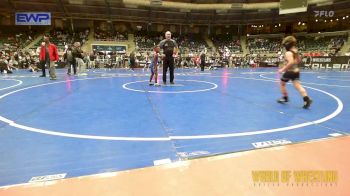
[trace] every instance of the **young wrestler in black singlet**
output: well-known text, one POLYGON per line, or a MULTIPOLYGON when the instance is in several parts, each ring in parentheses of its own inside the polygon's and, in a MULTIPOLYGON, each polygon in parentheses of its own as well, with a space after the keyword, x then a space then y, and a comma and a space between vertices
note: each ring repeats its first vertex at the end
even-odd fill
POLYGON ((308 97, 308 95, 306 91, 302 86, 300 82, 300 72, 299 67, 298 67, 301 62, 301 59, 297 51, 296 45, 296 41, 295 37, 291 36, 287 36, 283 41, 282 43, 284 47, 285 47, 287 51, 285 54, 286 65, 279 69, 278 73, 283 73, 280 84, 280 89, 283 95, 283 97, 277 101, 279 102, 277 103, 285 103, 289 101, 288 94, 286 87, 286 83, 290 80, 291 80, 296 90, 300 93, 303 98, 304 102, 303 108, 308 109, 313 101, 308 97))

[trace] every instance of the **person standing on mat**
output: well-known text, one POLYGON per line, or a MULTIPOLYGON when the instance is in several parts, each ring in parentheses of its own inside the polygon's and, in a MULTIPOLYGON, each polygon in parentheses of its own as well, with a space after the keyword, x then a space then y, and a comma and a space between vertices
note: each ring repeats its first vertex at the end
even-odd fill
POLYGON ((178 51, 178 46, 175 40, 171 39, 171 32, 169 31, 168 30, 165 34, 165 39, 160 42, 159 45, 160 47, 163 51, 164 56, 163 59, 163 83, 166 84, 166 76, 168 68, 169 68, 170 72, 170 84, 174 84, 174 59, 177 55, 178 51))
POLYGON ((66 52, 65 54, 66 56, 66 60, 68 68, 67 74, 70 75, 71 75, 71 70, 73 66, 73 72, 75 76, 76 74, 76 62, 74 57, 73 56, 73 51, 72 47, 69 47, 66 52))
MULTIPOLYGON (((39 63, 41 70, 42 68, 42 75, 39 76, 41 77, 46 77, 46 72, 45 68, 46 64, 45 60, 41 60, 41 58, 39 58, 40 60, 40 65, 39 63)), ((42 42, 40 47, 40 51, 38 52, 41 52, 41 47, 45 47, 45 42, 42 42)))
POLYGON ((158 65, 159 53, 160 49, 159 46, 155 46, 153 54, 151 57, 151 62, 150 66, 151 74, 150 78, 149 85, 160 86, 158 82, 158 65), (156 82, 152 83, 153 76, 155 81, 156 82))
POLYGON ((135 51, 132 51, 130 54, 130 68, 133 72, 134 70, 134 69, 136 66, 136 56, 135 51))
POLYGON ((200 55, 200 63, 201 71, 204 71, 205 66, 205 62, 206 56, 204 51, 202 51, 202 53, 200 55))
POLYGON ((303 108, 305 109, 309 108, 312 102, 312 101, 308 96, 307 92, 303 87, 300 82, 300 73, 299 66, 301 62, 301 59, 299 54, 298 53, 296 46, 297 41, 295 37, 291 36, 287 36, 287 37, 283 39, 282 44, 285 47, 286 51, 285 55, 286 65, 279 69, 278 72, 283 74, 281 78, 280 85, 280 89, 283 96, 281 99, 277 100, 279 104, 280 103, 285 103, 289 101, 288 95, 286 87, 286 83, 290 80, 291 80, 295 88, 300 94, 303 98, 304 103, 303 108))
MULTIPOLYGON (((55 63, 59 58, 57 48, 54 44, 50 43, 49 39, 49 35, 45 35, 44 38, 44 40, 45 44, 41 46, 40 55, 40 60, 42 63, 43 69, 45 69, 45 65, 48 65, 49 69, 50 80, 56 80, 57 78, 56 76, 55 63)), ((43 70, 43 74, 42 77, 45 77, 45 70, 43 70)))
MULTIPOLYGON (((79 74, 84 74, 84 73, 86 70, 86 66, 83 60, 84 57, 83 54, 84 53, 81 48, 80 42, 75 42, 73 45, 74 47, 72 51, 73 61, 73 71, 75 76, 77 73, 77 68, 78 66, 79 74)), ((69 75, 71 72, 70 67, 68 70, 69 75)))

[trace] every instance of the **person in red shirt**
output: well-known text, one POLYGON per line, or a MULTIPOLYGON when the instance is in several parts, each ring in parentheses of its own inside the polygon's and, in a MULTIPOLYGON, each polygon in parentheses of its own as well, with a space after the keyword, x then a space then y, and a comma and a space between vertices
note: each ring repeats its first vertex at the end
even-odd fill
POLYGON ((40 60, 42 64, 43 74, 41 77, 46 77, 45 69, 45 65, 48 65, 49 69, 49 73, 51 81, 52 80, 56 80, 57 78, 56 76, 55 63, 59 58, 57 48, 54 44, 50 43, 48 34, 47 36, 46 34, 44 37, 44 42, 46 43, 41 46, 40 55, 40 60))

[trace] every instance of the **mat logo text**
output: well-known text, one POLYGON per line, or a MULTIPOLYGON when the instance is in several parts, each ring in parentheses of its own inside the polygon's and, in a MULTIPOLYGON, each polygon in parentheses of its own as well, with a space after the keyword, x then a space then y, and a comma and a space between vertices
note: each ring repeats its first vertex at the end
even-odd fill
POLYGON ((61 179, 66 178, 64 177, 68 174, 65 173, 61 173, 63 174, 56 174, 52 175, 40 176, 33 177, 28 181, 31 182, 43 182, 48 181, 61 179))
POLYGON ((276 170, 255 170, 251 172, 252 178, 252 179, 254 183, 298 183, 296 184, 303 183, 337 183, 338 181, 338 172, 335 170, 280 170, 282 171, 276 170))
POLYGON ((252 143, 252 145, 256 148, 263 148, 272 146, 276 146, 281 145, 293 143, 291 141, 284 139, 277 139, 279 140, 275 140, 265 141, 252 143))
POLYGON ((195 151, 193 152, 181 152, 177 153, 180 157, 185 158, 197 156, 206 155, 211 153, 207 151, 195 151))

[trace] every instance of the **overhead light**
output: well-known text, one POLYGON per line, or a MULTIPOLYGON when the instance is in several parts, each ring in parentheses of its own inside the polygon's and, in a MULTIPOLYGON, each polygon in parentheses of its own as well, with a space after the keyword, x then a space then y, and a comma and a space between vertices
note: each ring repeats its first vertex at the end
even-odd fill
POLYGON ((319 35, 321 32, 318 32, 319 35))
POLYGON ((340 20, 338 19, 337 17, 336 21, 340 20))
POLYGON ((271 9, 258 9, 258 12, 271 12, 271 9))
POLYGON ((327 20, 324 20, 324 22, 327 22, 327 20))
POLYGON ((243 3, 235 3, 231 4, 231 9, 242 9, 243 7, 243 3))
POLYGON ((279 24, 279 27, 281 27, 281 24, 279 24))
POLYGON ((331 22, 333 22, 332 18, 330 21, 331 22))
POLYGON ((222 15, 227 14, 228 10, 216 10, 216 13, 220 15, 222 15))
POLYGON ((305 26, 305 23, 303 21, 302 25, 305 26))
POLYGON ((316 6, 321 6, 332 5, 333 4, 333 0, 330 0, 322 2, 316 4, 316 6))
POLYGON ((183 13, 188 13, 192 11, 189 9, 180 9, 179 11, 183 13))
POLYGON ((299 20, 298 25, 301 25, 301 22, 299 20))
POLYGON ((83 5, 84 1, 83 3, 83 0, 69 0, 69 2, 68 0, 69 4, 79 5, 83 5))
POLYGON ((316 19, 315 22, 318 22, 318 19, 316 19))
POLYGON ((151 0, 150 3, 151 6, 162 6, 162 0, 151 0))
POLYGON ((251 34, 247 34, 248 38, 250 35, 251 34))
POLYGON ((348 14, 346 17, 347 18, 349 18, 348 14))
POLYGON ((127 8, 136 9, 139 7, 137 5, 125 4, 126 9, 127 8))
POLYGON ((343 21, 345 18, 346 17, 343 17, 343 21))
POLYGON ((277 28, 277 25, 275 25, 275 28, 277 28))

